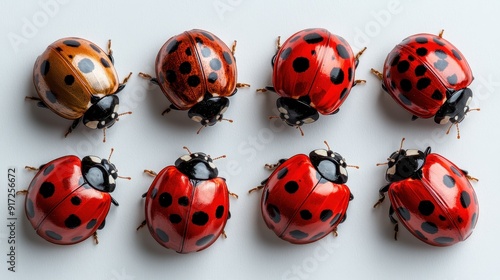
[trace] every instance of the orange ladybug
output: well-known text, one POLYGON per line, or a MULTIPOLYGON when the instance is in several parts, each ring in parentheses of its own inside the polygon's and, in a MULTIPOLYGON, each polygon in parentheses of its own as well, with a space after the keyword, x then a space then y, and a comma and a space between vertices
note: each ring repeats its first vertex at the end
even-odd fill
POLYGON ((113 65, 114 61, 112 56, 111 41, 108 41, 108 51, 106 52, 92 42, 81 38, 72 37, 60 39, 51 44, 36 60, 33 71, 33 82, 39 97, 26 97, 30 99, 39 101, 39 106, 48 108, 60 116, 74 121, 65 135, 66 136, 82 121, 84 125, 92 129, 103 129, 105 134, 105 129, 112 126, 122 114, 118 114, 119 99, 115 94, 123 89, 131 73, 120 83, 115 69, 113 65))

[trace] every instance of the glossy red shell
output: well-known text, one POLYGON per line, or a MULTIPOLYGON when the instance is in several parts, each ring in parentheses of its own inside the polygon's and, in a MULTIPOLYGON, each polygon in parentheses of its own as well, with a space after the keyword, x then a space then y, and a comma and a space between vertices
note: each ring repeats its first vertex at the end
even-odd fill
POLYGON ((83 115, 91 105, 91 96, 95 96, 100 97, 113 94, 117 91, 119 84, 118 76, 112 62, 106 52, 88 40, 72 37, 58 40, 51 44, 47 48, 36 60, 33 71, 33 79, 35 87, 39 97, 46 106, 61 117, 73 120, 82 117, 83 115))
POLYGON ((276 235, 282 239, 295 244, 302 244, 314 242, 334 231, 343 220, 347 210, 350 198, 350 189, 344 184, 336 184, 326 180, 318 173, 307 155, 299 154, 292 157, 279 166, 270 176, 264 187, 261 202, 261 211, 266 224, 276 235))
POLYGON ((436 246, 448 246, 467 239, 471 234, 476 224, 479 213, 479 208, 476 194, 465 174, 454 164, 445 158, 437 154, 429 154, 422 169, 422 179, 408 179, 392 183, 388 191, 389 198, 400 222, 414 235, 425 243, 436 246))
POLYGON ((416 34, 405 39, 390 52, 385 61, 383 75, 383 84, 393 99, 398 102, 401 106, 414 115, 421 118, 429 118, 434 116, 446 100, 448 95, 458 90, 466 88, 473 80, 472 72, 463 54, 453 45, 443 38, 430 34, 416 34))
POLYGON ((316 109, 319 113, 327 115, 336 111, 346 99, 354 83, 354 76, 356 65, 356 60, 349 45, 342 37, 335 35, 324 29, 317 28, 299 31, 286 40, 279 50, 275 58, 272 81, 275 90, 281 97, 290 97, 296 99, 303 96, 308 96, 311 100, 311 106, 316 109))
POLYGON ((34 177, 29 187, 25 203, 25 208, 28 219, 38 235, 48 241, 56 244, 67 245, 77 243, 86 239, 95 233, 98 228, 104 221, 110 208, 111 200, 109 193, 97 191, 87 184, 82 174, 81 167, 81 160, 75 156, 64 156, 45 164, 34 177))
POLYGON ((191 180, 174 166, 168 166, 158 173, 147 192, 145 210, 147 225, 151 234, 158 243, 165 247, 181 253, 188 253, 202 250, 210 246, 222 233, 229 217, 229 193, 224 179, 220 178, 199 181, 191 180))
POLYGON ((180 110, 185 110, 189 109, 202 100, 207 92, 215 96, 230 96, 235 92, 236 88, 237 71, 235 58, 228 46, 215 35, 207 31, 194 29, 170 38, 161 48, 156 58, 155 69, 158 82, 162 91, 172 104, 180 110))

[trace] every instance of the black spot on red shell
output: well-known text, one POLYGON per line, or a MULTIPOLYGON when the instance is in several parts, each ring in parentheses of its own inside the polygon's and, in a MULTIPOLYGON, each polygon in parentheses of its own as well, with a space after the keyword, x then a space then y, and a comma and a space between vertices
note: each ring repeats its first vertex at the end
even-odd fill
POLYGON ((170 54, 176 51, 177 50, 180 43, 180 42, 174 39, 174 40, 167 45, 166 50, 167 53, 170 54))
POLYGON ((213 58, 209 63, 210 67, 215 71, 220 70, 222 66, 222 64, 220 60, 216 58, 213 58))
POLYGON ((175 71, 171 70, 167 70, 165 73, 165 77, 167 82, 172 83, 174 83, 177 79, 177 77, 175 71))
POLYGON ((410 106, 412 103, 405 95, 401 94, 400 93, 398 97, 401 102, 403 102, 403 104, 410 106))
POLYGON ((300 215, 303 220, 310 220, 312 217, 312 213, 308 210, 304 209, 299 212, 300 215))
POLYGON ((410 92, 412 89, 412 84, 410 80, 408 79, 402 79, 400 82, 400 86, 403 91, 406 92, 410 92))
POLYGON ((86 226, 86 229, 91 229, 96 225, 97 221, 96 219, 93 219, 89 221, 86 226))
POLYGON ((93 62, 89 59, 88 58, 84 58, 78 62, 78 67, 80 71, 86 74, 91 72, 93 71, 95 67, 93 62))
POLYGON ((70 201, 71 201, 72 204, 76 206, 80 205, 81 201, 80 197, 76 196, 73 196, 70 201))
POLYGON ((471 229, 474 229, 476 225, 477 221, 477 215, 478 214, 474 213, 471 218, 471 229))
POLYGON ((281 179, 286 176, 288 172, 288 168, 285 167, 281 169, 277 172, 277 178, 280 179, 281 179))
POLYGON ((317 240, 325 235, 325 232, 321 232, 315 235, 308 240, 313 241, 317 240))
POLYGON ((191 64, 187 61, 183 62, 182 62, 179 67, 179 72, 182 74, 189 74, 191 71, 191 64))
POLYGON ((459 177, 462 177, 463 176, 461 172, 454 166, 452 166, 454 165, 450 166, 451 171, 456 175, 459 177))
POLYGON ((211 51, 210 48, 204 46, 204 47, 201 48, 201 53, 203 57, 209 57, 211 55, 211 51))
POLYGON ((329 209, 324 209, 326 210, 322 210, 322 212, 320 214, 320 220, 323 222, 325 222, 330 219, 333 215, 333 211, 329 209))
POLYGON ((298 57, 293 61, 292 65, 295 72, 300 73, 305 72, 309 67, 309 61, 307 58, 303 57, 298 57))
POLYGON ((442 41, 441 41, 439 37, 433 37, 433 41, 437 44, 441 46, 443 46, 446 44, 442 41))
POLYGON ((408 55, 408 60, 410 61, 414 61, 415 59, 416 58, 412 55, 408 55))
POLYGON ((298 189, 299 188, 299 184, 295 181, 288 181, 285 185, 284 187, 286 192, 290 194, 291 194, 295 193, 298 189))
POLYGON ((435 224, 431 222, 423 222, 421 226, 422 230, 430 234, 434 234, 438 232, 438 228, 437 228, 436 224, 435 224))
POLYGON ((311 44, 315 44, 323 41, 324 39, 321 35, 315 32, 307 34, 302 38, 307 42, 305 43, 311 44))
POLYGON ((414 232, 417 237, 423 240, 428 240, 428 238, 421 232, 417 230, 414 231, 414 232))
POLYGON ((410 67, 410 63, 406 60, 404 60, 400 61, 397 65, 397 69, 399 73, 403 73, 407 71, 410 67))
POLYGON ((83 239, 83 236, 77 236, 75 237, 74 237, 70 240, 73 242, 77 242, 83 239))
POLYGON ((65 84, 69 86, 70 86, 74 83, 75 79, 73 75, 66 75, 64 79, 65 84))
POLYGON ((76 40, 66 40, 62 42, 64 43, 63 44, 67 45, 65 46, 74 47, 79 47, 81 45, 80 42, 79 42, 76 40))
POLYGON ((212 240, 213 240, 214 236, 214 234, 210 234, 201 238, 195 242, 196 245, 201 247, 202 246, 206 245, 207 244, 212 240))
POLYGON ((215 215, 217 219, 219 219, 223 217, 224 211, 225 209, 223 205, 219 205, 216 209, 216 211, 215 215))
POLYGON ((302 36, 298 35, 296 36, 289 40, 291 41, 288 42, 294 42, 301 38, 301 37, 302 36))
POLYGON ((421 47, 416 50, 417 55, 421 56, 425 56, 428 52, 427 48, 423 47, 421 47))
POLYGON ((461 224, 462 222, 463 224, 463 218, 460 216, 457 217, 457 222, 461 224))
POLYGON ((399 213, 400 217, 406 221, 410 220, 411 216, 410 217, 410 213, 408 209, 403 207, 399 207, 398 209, 397 207, 397 212, 399 213))
POLYGON ((50 182, 43 182, 40 187, 39 192, 40 195, 45 199, 50 197, 54 194, 55 190, 55 185, 50 182))
POLYGON ((442 221, 446 221, 446 217, 442 216, 444 215, 439 215, 438 218, 442 221))
POLYGON ((197 37, 195 37, 195 42, 200 45, 202 45, 203 44, 203 40, 201 38, 197 37))
POLYGON ((70 214, 65 220, 64 222, 66 227, 72 229, 79 227, 81 225, 81 221, 79 217, 73 214, 70 214))
POLYGON ((436 50, 435 52, 436 56, 437 56, 441 59, 445 59, 447 58, 447 54, 442 50, 436 50))
POLYGON ((455 186, 455 182, 454 178, 446 174, 446 175, 443 176, 443 183, 444 183, 446 187, 451 188, 453 188, 455 186))
POLYGON ((330 75, 330 79, 333 84, 338 85, 343 83, 344 79, 344 72, 341 68, 337 67, 335 67, 331 70, 330 75))
POLYGON ((348 91, 348 88, 344 88, 341 93, 340 96, 341 101, 342 100, 342 98, 343 100, 346 95, 348 91))
POLYGON ((189 47, 188 46, 185 50, 185 54, 188 56, 191 56, 192 54, 191 48, 189 47))
POLYGON ((231 65, 233 61, 232 55, 228 52, 224 51, 223 53, 224 61, 229 65, 231 65))
POLYGON ((55 164, 51 164, 49 165, 44 167, 43 174, 43 175, 47 176, 49 174, 53 171, 55 166, 53 165, 55 164))
POLYGON ((422 76, 426 73, 427 69, 424 65, 418 65, 415 69, 415 74, 417 77, 422 76))
POLYGON ((421 78, 417 81, 416 88, 419 90, 423 90, 429 86, 431 82, 432 81, 428 78, 425 77, 421 78))
POLYGON ((57 240, 57 241, 62 240, 62 236, 53 231, 46 230, 45 234, 52 239, 57 240))
POLYGON ((456 74, 454 74, 452 75, 447 77, 447 80, 450 85, 454 85, 457 84, 457 79, 458 79, 456 74))
POLYGON ((288 58, 292 51, 292 48, 291 47, 287 47, 287 48, 283 50, 280 54, 280 58, 284 60, 286 60, 288 58))
POLYGON ((64 50, 60 47, 56 47, 55 50, 59 52, 62 52, 64 50))
POLYGON ((30 218, 34 218, 35 216, 34 205, 32 200, 28 198, 26 200, 26 212, 28 217, 30 218))
POLYGON ((180 215, 176 214, 170 214, 169 217, 169 221, 173 224, 177 224, 181 222, 182 221, 182 217, 180 215))
POLYGON ((188 206, 189 204, 189 198, 187 196, 183 196, 178 199, 178 204, 182 206, 188 206))
POLYGON ((453 49, 452 48, 452 53, 455 58, 459 60, 462 60, 462 58, 460 54, 457 50, 453 49))
POLYGON ((434 211, 435 207, 433 203, 431 201, 427 200, 423 200, 419 203, 418 208, 419 211, 422 215, 427 216, 431 215, 434 211))
POLYGON ((391 63, 391 65, 392 67, 398 64, 400 59, 400 55, 396 55, 393 59, 391 63))
POLYGON ((44 60, 41 64, 40 69, 41 73, 43 76, 47 75, 48 71, 49 73, 50 67, 50 62, 48 60, 44 60))
POLYGON ((110 68, 111 66, 108 61, 107 59, 106 61, 106 59, 102 57, 100 60, 101 64, 106 68, 110 68))
POLYGON ((336 47, 338 53, 340 57, 344 59, 348 59, 350 57, 349 53, 346 48, 346 47, 342 46, 344 45, 338 44, 336 47))
POLYGON ((101 53, 101 51, 99 47, 91 43, 89 44, 92 49, 98 53, 101 53))
POLYGON ((441 60, 437 60, 434 64, 434 67, 440 71, 444 71, 448 65, 448 62, 446 60, 440 59, 441 60))
POLYGON ((45 94, 45 95, 49 102, 54 103, 58 102, 57 101, 57 99, 55 95, 50 91, 46 91, 45 94))
POLYGON ((161 207, 169 207, 172 203, 172 198, 171 194, 167 192, 162 192, 164 193, 160 194, 158 202, 161 207))
POLYGON ((268 204, 266 208, 266 211, 269 216, 274 223, 279 223, 281 219, 280 211, 279 210, 276 206, 272 204, 268 204))
POLYGON ((192 218, 191 220, 193 224, 200 226, 203 226, 208 223, 209 219, 209 215, 206 213, 202 211, 198 211, 194 213, 193 212, 192 218))
POLYGON ((159 228, 158 227, 155 231, 156 235, 161 241, 165 243, 169 241, 169 237, 164 231, 159 228))
POLYGON ((454 239, 450 237, 437 237, 439 238, 435 238, 434 241, 435 242, 441 245, 448 245, 454 242, 454 239))
POLYGON ((214 41, 215 40, 213 36, 209 33, 204 31, 201 31, 200 33, 211 41, 214 41))
POLYGON ((216 72, 212 72, 208 75, 207 80, 208 82, 213 84, 214 83, 217 81, 218 77, 218 76, 216 72))
POLYGON ((336 224, 339 220, 341 216, 341 213, 337 213, 331 220, 329 223, 330 227, 331 226, 337 225, 336 224))
POLYGON ((201 82, 200 78, 198 76, 194 75, 188 77, 187 82, 190 87, 197 87, 201 82))
POLYGON ((460 197, 460 202, 462 207, 464 208, 468 208, 470 206, 471 200, 469 193, 465 191, 462 191, 460 197))
POLYGON ((442 100, 443 96, 443 95, 437 88, 431 96, 432 99, 437 100, 442 100))
POLYGON ((428 42, 427 38, 423 37, 418 37, 414 39, 416 40, 415 41, 418 43, 422 44, 426 44, 428 42))
POLYGON ((294 230, 289 233, 291 237, 292 237, 296 239, 300 240, 308 237, 308 234, 302 231, 298 230, 294 230))
POLYGON ((155 199, 156 195, 157 195, 158 189, 154 188, 154 190, 153 188, 150 194, 150 198, 152 199, 155 199))

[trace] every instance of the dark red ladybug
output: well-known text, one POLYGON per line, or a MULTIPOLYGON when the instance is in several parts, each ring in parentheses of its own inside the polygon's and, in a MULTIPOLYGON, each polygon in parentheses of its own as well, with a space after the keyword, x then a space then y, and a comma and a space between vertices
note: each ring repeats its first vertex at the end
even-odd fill
POLYGON ((194 29, 170 38, 161 48, 156 58, 155 66, 156 78, 140 72, 141 77, 149 79, 154 83, 159 85, 162 91, 172 104, 163 113, 168 113, 171 109, 178 110, 188 110, 188 116, 193 120, 202 124, 202 127, 211 126, 223 120, 223 114, 229 106, 229 97, 236 93, 238 87, 246 87, 250 85, 237 83, 237 72, 236 61, 234 56, 236 41, 231 49, 215 35, 207 31, 194 29))
POLYGON ((333 151, 329 150, 318 149, 311 152, 308 156, 304 154, 298 154, 288 159, 282 159, 277 164, 265 166, 271 169, 275 169, 272 174, 257 187, 249 192, 259 189, 263 189, 261 204, 262 215, 267 226, 280 238, 294 244, 304 244, 316 241, 337 230, 338 225, 346 219, 346 213, 349 202, 353 197, 346 184, 348 177, 346 160, 339 154, 333 151))
POLYGON ((383 74, 373 69, 372 70, 383 82, 382 87, 389 93, 392 98, 413 115, 413 119, 433 117, 435 122, 439 124, 451 123, 450 128, 455 124, 458 131, 458 125, 471 110, 479 110, 468 108, 473 96, 472 90, 468 88, 473 80, 473 75, 465 56, 453 45, 442 37, 443 31, 439 35, 427 34, 416 34, 405 39, 390 52, 385 60, 383 74))
POLYGON ((229 192, 224 178, 218 177, 218 170, 211 157, 201 152, 191 153, 188 149, 189 154, 182 156, 176 160, 175 166, 168 166, 157 174, 153 171, 145 170, 145 172, 156 177, 147 192, 142 196, 146 198, 145 207, 145 213, 146 219, 138 229, 146 224, 154 239, 161 245, 180 253, 188 253, 202 250, 207 248, 219 238, 220 234, 224 235, 224 228, 230 216, 229 207, 229 195, 237 196, 229 192))
POLYGON ((304 124, 311 123, 319 119, 319 114, 326 115, 335 114, 346 99, 352 87, 363 81, 355 79, 355 70, 358 64, 360 55, 364 52, 365 48, 356 55, 352 52, 351 48, 345 39, 322 28, 313 28, 300 31, 292 35, 281 47, 278 39, 278 50, 272 61, 273 66, 272 87, 265 88, 275 92, 281 97, 275 102, 280 113, 279 117, 288 125, 299 128, 304 124))
POLYGON ((398 220, 416 237, 425 243, 435 246, 449 246, 465 240, 471 235, 476 225, 479 213, 479 207, 476 193, 468 180, 478 180, 468 175, 467 171, 461 169, 453 163, 439 154, 432 153, 429 146, 424 152, 417 150, 405 150, 401 148, 389 157, 386 180, 390 183, 379 190, 380 198, 375 207, 384 201, 387 192, 391 205, 389 211, 389 218, 395 226, 395 236, 397 240, 398 220))
POLYGON ((118 203, 108 194, 113 192, 116 186, 115 180, 119 177, 116 167, 107 159, 103 159, 93 156, 86 156, 81 160, 75 156, 71 155, 58 158, 43 165, 38 169, 27 167, 38 171, 26 192, 25 209, 27 217, 37 234, 46 240, 55 244, 66 245, 74 244, 82 241, 93 235, 97 244, 96 230, 104 228, 105 220, 112 203, 118 207, 118 203))

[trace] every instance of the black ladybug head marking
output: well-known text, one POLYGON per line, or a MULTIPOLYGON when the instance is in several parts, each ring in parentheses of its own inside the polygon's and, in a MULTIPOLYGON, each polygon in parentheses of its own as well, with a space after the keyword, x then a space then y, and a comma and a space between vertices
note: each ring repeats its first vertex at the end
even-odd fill
POLYGON ((314 122, 319 118, 319 114, 316 109, 312 108, 309 104, 297 99, 289 98, 285 97, 281 97, 277 99, 276 103, 278 110, 280 113, 280 117, 287 125, 297 127, 306 124, 314 122))
POLYGON ((324 178, 333 183, 342 184, 346 183, 348 179, 347 164, 344 158, 339 154, 330 150, 322 149, 318 149, 310 152, 309 157, 313 165, 320 174, 324 178))
POLYGON ((87 156, 82 159, 82 172, 83 176, 88 184, 95 189, 104 192, 113 192, 116 186, 116 180, 118 176, 118 171, 114 164, 110 163, 107 159, 102 159, 98 157, 94 156, 87 156))
POLYGON ((394 182, 403 180, 409 178, 418 178, 420 175, 421 169, 425 163, 426 156, 431 153, 431 148, 429 147, 423 152, 417 149, 413 149, 405 150, 401 149, 395 152, 389 157, 388 166, 386 173, 386 180, 390 182, 394 182))
POLYGON ((472 99, 473 93, 469 88, 466 88, 452 93, 446 101, 440 108, 436 114, 434 118, 435 122, 439 124, 445 124, 449 122, 454 123, 460 123, 465 117, 465 115, 470 111, 469 105, 472 99))
POLYGON ((218 175, 218 170, 211 157, 201 152, 197 152, 181 156, 176 160, 175 165, 180 171, 191 179, 196 180, 206 180, 216 178, 218 175))
POLYGON ((119 98, 115 95, 108 95, 96 100, 93 104, 85 113, 82 120, 84 125, 92 129, 101 129, 111 127, 116 121, 119 115, 118 113, 119 105, 119 98))
POLYGON ((199 102, 191 108, 188 112, 188 116, 193 120, 200 123, 204 126, 212 126, 218 122, 223 120, 223 114, 229 106, 229 99, 225 97, 212 97, 211 95, 207 94, 203 100, 199 102))

